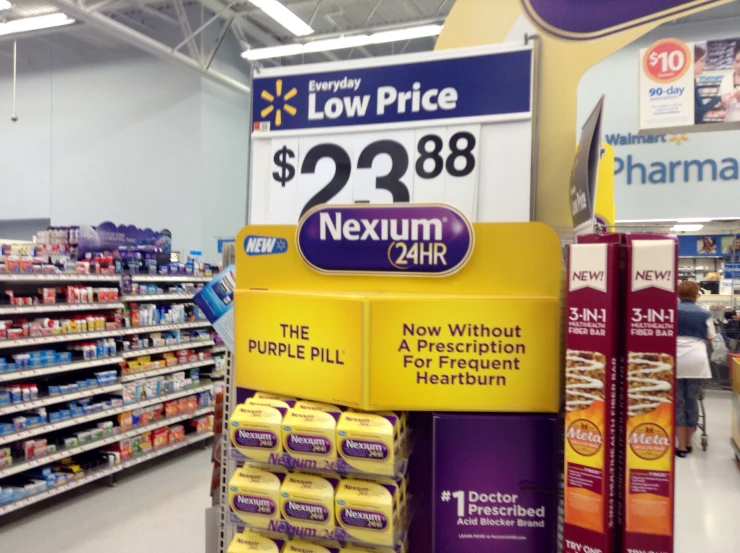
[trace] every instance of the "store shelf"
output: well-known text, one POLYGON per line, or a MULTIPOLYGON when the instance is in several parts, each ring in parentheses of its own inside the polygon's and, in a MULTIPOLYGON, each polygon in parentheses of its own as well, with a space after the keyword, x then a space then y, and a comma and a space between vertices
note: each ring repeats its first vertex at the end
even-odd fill
POLYGON ((138 402, 115 407, 108 409, 56 422, 37 426, 13 433, 0 436, 0 446, 57 430, 116 415, 128 411, 132 411, 141 408, 145 408, 155 404, 177 399, 213 389, 211 385, 205 385, 159 397, 138 402))
POLYGON ((28 306, 8 306, 0 307, 0 315, 14 315, 40 313, 65 312, 93 311, 100 310, 122 309, 125 305, 120 302, 89 302, 87 303, 78 303, 68 304, 64 303, 56 304, 44 304, 28 306))
POLYGON ((226 353, 229 351, 228 350, 227 346, 223 345, 219 345, 214 347, 210 350, 212 354, 221 353, 226 353))
POLYGON ((95 470, 79 479, 28 497, 13 502, 6 505, 0 506, 0 516, 4 515, 58 495, 100 479, 105 478, 124 469, 119 465, 115 465, 100 469, 95 470))
POLYGON ((132 282, 148 282, 152 283, 163 282, 210 282, 213 277, 203 276, 181 275, 132 275, 132 282))
POLYGON ((192 348, 206 347, 214 344, 213 340, 200 341, 182 342, 178 344, 135 350, 124 351, 121 356, 125 359, 133 358, 141 356, 151 355, 175 351, 192 348))
POLYGON ((34 283, 39 282, 112 282, 118 283, 120 279, 120 275, 115 275, 80 274, 72 273, 58 274, 0 274, 0 282, 34 283))
POLYGON ((214 410, 214 406, 206 406, 191 412, 158 420, 146 425, 133 428, 124 432, 93 441, 47 455, 12 465, 0 470, 0 479, 9 476, 58 461, 65 458, 89 451, 154 430, 203 415, 214 410))
POLYGON ((184 440, 170 444, 164 447, 127 460, 119 465, 115 465, 95 470, 79 479, 46 491, 0 507, 0 516, 4 515, 80 487, 92 482, 102 479, 129 468, 158 457, 200 442, 213 436, 213 432, 187 435, 184 440))
POLYGON ((187 294, 178 294, 143 294, 122 296, 120 299, 125 302, 144 302, 148 301, 179 300, 191 300, 195 294, 185 293, 187 294))
POLYGON ((116 356, 114 357, 108 357, 91 360, 67 363, 65 364, 53 365, 40 368, 30 369, 5 373, 0 374, 0 383, 5 382, 19 380, 75 371, 121 363, 124 357, 116 356))
POLYGON ((245 463, 256 466, 260 466, 269 471, 277 468, 286 469, 309 470, 319 475, 324 474, 330 476, 334 474, 346 475, 367 478, 401 478, 407 475, 408 461, 408 453, 402 455, 397 458, 392 474, 359 470, 353 467, 340 457, 337 461, 320 460, 301 460, 293 458, 287 453, 280 453, 270 454, 267 460, 261 461, 248 458, 231 445, 229 435, 223 437, 226 452, 229 458, 241 465, 245 463))
POLYGON ((114 384, 87 388, 76 392, 43 397, 32 401, 7 405, 0 408, 0 416, 33 409, 40 407, 71 401, 78 399, 120 390, 123 386, 119 383, 114 384))
POLYGON ((114 329, 110 330, 105 330, 54 335, 48 336, 32 337, 13 339, 0 340, 0 349, 15 348, 64 342, 76 341, 110 337, 120 336, 123 329, 114 329))
POLYGON ((127 404, 124 405, 125 409, 122 411, 129 411, 141 408, 145 408, 160 403, 162 403, 203 392, 207 391, 211 391, 213 387, 212 383, 209 382, 200 386, 161 396, 127 404))
POLYGON ((214 432, 207 432, 203 433, 186 435, 185 439, 179 442, 173 443, 159 449, 150 451, 145 454, 124 461, 121 466, 124 469, 132 467, 144 462, 188 446, 211 437, 214 436, 214 432))
POLYGON ((65 342, 86 340, 134 334, 143 334, 151 332, 157 332, 170 330, 203 328, 211 326, 208 321, 192 321, 188 322, 152 326, 120 328, 116 329, 85 332, 13 339, 0 340, 0 349, 14 348, 65 342))
POLYGON ((178 372, 209 365, 215 364, 215 360, 209 359, 205 360, 174 365, 156 369, 126 375, 121 378, 121 382, 128 382, 138 380, 145 378, 178 372))
POLYGON ((207 321, 195 321, 179 323, 159 325, 143 327, 130 327, 119 330, 119 334, 124 335, 144 333, 165 331, 183 329, 187 329, 204 328, 212 325, 207 321))

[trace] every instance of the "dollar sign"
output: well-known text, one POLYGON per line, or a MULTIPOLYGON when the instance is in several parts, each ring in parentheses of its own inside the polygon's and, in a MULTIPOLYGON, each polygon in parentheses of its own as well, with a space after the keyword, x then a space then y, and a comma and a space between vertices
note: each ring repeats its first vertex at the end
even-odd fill
POLYGON ((651 66, 655 66, 657 64, 659 60, 658 55, 656 52, 652 52, 649 57, 649 62, 651 66))
POLYGON ((293 150, 290 149, 286 146, 283 147, 275 153, 273 160, 274 162, 281 170, 272 173, 274 180, 280 183, 281 187, 285 187, 285 184, 293 179, 295 175, 295 169, 289 160, 295 158, 295 154, 293 150))

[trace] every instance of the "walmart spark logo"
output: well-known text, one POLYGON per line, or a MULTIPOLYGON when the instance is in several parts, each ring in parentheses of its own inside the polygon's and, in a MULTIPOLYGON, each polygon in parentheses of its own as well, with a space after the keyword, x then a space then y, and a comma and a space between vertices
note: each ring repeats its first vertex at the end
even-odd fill
POLYGON ((283 79, 277 79, 275 83, 275 93, 273 94, 263 89, 261 93, 261 98, 271 104, 260 111, 260 115, 263 120, 274 112, 274 125, 279 128, 282 124, 283 111, 291 116, 295 116, 297 112, 296 108, 287 102, 295 97, 298 92, 296 87, 291 88, 288 92, 283 95, 283 79), (281 106, 276 108, 276 105, 282 102, 281 106))

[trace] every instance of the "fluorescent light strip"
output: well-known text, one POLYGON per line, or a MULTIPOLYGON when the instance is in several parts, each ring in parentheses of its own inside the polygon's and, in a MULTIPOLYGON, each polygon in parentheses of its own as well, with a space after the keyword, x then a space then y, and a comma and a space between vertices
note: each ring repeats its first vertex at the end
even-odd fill
POLYGON ((311 27, 284 5, 276 0, 248 0, 254 5, 260 9, 290 32, 297 36, 304 36, 312 34, 315 32, 311 27))
POLYGON ((252 49, 243 52, 241 57, 251 60, 258 60, 311 53, 359 47, 368 45, 386 43, 435 36, 439 34, 444 26, 441 25, 426 25, 422 26, 379 32, 371 34, 351 35, 328 39, 311 41, 304 44, 291 44, 272 47, 252 49))
POLYGON ((7 0, 0 0, 0 11, 10 9, 12 6, 11 2, 10 2, 7 0))
POLYGON ((700 230, 705 226, 701 224, 678 224, 673 226, 670 230, 673 232, 695 232, 700 230))
POLYGON ((34 17, 29 17, 11 20, 5 23, 0 24, 0 35, 7 35, 67 25, 75 23, 75 19, 69 18, 65 13, 54 13, 46 15, 34 17))
POLYGON ((712 221, 712 219, 710 218, 680 218, 675 220, 678 223, 708 223, 712 221))

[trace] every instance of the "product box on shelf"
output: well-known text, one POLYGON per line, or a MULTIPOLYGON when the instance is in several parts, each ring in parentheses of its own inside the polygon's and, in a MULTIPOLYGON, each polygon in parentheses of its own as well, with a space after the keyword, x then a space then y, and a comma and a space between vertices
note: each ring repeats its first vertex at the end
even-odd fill
POLYGON ((621 370, 626 381, 622 387, 622 405, 623 429, 620 435, 620 462, 622 466, 621 512, 618 521, 622 527, 622 551, 658 551, 668 553, 673 552, 675 474, 674 470, 675 410, 675 377, 677 322, 677 266, 678 244, 675 237, 656 235, 624 235, 627 282, 625 294, 625 323, 621 370))
MULTIPOLYGON (((253 532, 246 531, 242 533, 236 533, 228 547, 226 553, 283 553, 283 549, 284 541, 263 536, 253 532)), ((309 549, 303 553, 311 553, 309 549)))
POLYGON ((581 243, 568 246, 568 287, 566 313, 565 440, 564 553, 581 553, 586 550, 608 553, 614 551, 617 466, 617 446, 618 358, 620 273, 619 268, 621 248, 617 235, 613 243, 581 243))

